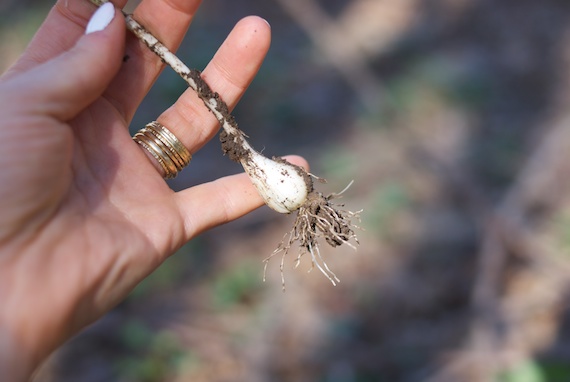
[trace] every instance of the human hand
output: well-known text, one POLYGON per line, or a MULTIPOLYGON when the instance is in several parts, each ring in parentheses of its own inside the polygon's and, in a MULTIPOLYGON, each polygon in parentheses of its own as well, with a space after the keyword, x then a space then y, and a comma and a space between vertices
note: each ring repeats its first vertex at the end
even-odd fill
MULTIPOLYGON (((245 175, 231 176, 175 193, 164 182, 155 165, 131 138, 127 128, 136 109, 163 67, 159 59, 130 34, 125 37, 125 25, 119 11, 104 30, 84 35, 85 27, 95 7, 86 0, 59 0, 22 57, 0 80, 0 108, 3 119, 0 129, 0 300, 0 369, 14 380, 26 378, 51 351, 84 326, 101 316, 125 297, 133 287, 179 247, 202 231, 245 214, 263 203, 245 175), (125 53, 130 60, 121 62, 125 53)), ((255 16, 239 22, 203 72, 203 77, 231 108, 235 105, 255 75, 269 47, 270 31, 267 23, 255 16)), ((173 50, 178 46, 199 4, 200 0, 142 0, 133 16, 173 50)), ((219 124, 190 90, 156 120, 168 127, 193 154, 218 131, 219 124)), ((291 161, 305 166, 303 159, 293 157, 291 161)), ((127 0, 116 0, 115 5, 120 8, 127 0)))

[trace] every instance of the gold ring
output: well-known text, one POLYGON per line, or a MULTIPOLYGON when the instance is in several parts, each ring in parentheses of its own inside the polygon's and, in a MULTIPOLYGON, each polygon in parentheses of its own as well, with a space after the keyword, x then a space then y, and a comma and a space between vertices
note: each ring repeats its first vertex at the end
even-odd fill
POLYGON ((192 157, 188 150, 177 137, 164 126, 154 121, 149 123, 135 134, 132 139, 150 153, 157 161, 163 170, 164 174, 164 178, 173 178, 185 167, 189 164, 192 157))

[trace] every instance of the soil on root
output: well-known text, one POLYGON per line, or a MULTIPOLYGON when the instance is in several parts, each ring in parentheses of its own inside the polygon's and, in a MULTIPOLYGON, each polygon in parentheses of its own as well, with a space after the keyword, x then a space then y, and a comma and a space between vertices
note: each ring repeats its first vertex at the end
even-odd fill
MULTIPOLYGON (((308 231, 313 236, 320 235, 324 237, 327 243, 333 247, 340 246, 354 236, 354 232, 342 211, 336 210, 329 201, 332 195, 328 197, 319 192, 311 192, 308 196, 306 203, 301 207, 304 211, 299 212, 308 215, 308 231)), ((301 242, 301 245, 305 246, 311 243, 309 236, 306 243, 301 242)))
POLYGON ((251 153, 244 147, 243 141, 243 137, 238 134, 230 134, 223 130, 222 130, 219 136, 222 148, 223 154, 228 156, 230 160, 235 162, 239 162, 243 159, 247 158, 251 153))
POLYGON ((213 91, 210 87, 204 80, 201 75, 200 71, 196 69, 192 69, 187 75, 187 77, 193 80, 196 85, 196 92, 199 97, 206 103, 213 99, 216 101, 216 109, 221 115, 224 120, 237 129, 238 127, 237 123, 234 117, 230 114, 229 109, 227 105, 222 99, 218 93, 213 91))
POLYGON ((342 193, 336 193, 326 196, 319 192, 313 190, 308 196, 307 200, 299 209, 292 229, 285 236, 277 248, 265 261, 265 270, 270 259, 281 252, 280 266, 283 288, 285 290, 284 267, 284 259, 293 245, 298 242, 300 250, 295 262, 295 267, 299 266, 302 256, 309 253, 311 260, 311 269, 317 267, 335 286, 340 280, 329 268, 320 253, 319 240, 323 238, 330 246, 335 247, 345 244, 355 249, 351 241, 358 245, 358 240, 354 230, 357 226, 352 223, 353 219, 359 220, 361 211, 353 212, 342 209, 343 205, 336 205, 331 202, 332 199, 340 197, 342 193))

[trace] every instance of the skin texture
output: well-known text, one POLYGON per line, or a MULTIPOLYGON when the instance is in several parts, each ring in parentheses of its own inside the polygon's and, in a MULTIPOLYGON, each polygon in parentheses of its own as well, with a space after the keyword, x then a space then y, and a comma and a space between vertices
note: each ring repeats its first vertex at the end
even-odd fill
MULTIPOLYGON (((125 31, 124 21, 119 11, 104 31, 84 35, 84 29, 96 8, 86 0, 59 0, 24 54, 0 79, 0 209, 0 369, 7 381, 26 380, 42 360, 72 335, 107 312, 119 302, 146 276, 178 248, 204 230, 237 218, 262 205, 262 200, 244 174, 227 177, 175 193, 169 188, 143 150, 130 139, 128 125, 137 107, 163 68, 159 59, 125 31), (126 53, 131 57, 125 64, 122 59, 126 53)), ((203 73, 203 77, 231 108, 235 105, 255 75, 269 47, 271 30, 265 21, 256 16, 240 20, 203 73)), ((200 3, 194 0, 143 0, 134 13, 135 18, 175 52, 200 3)), ((175 104, 156 119, 167 126, 194 153, 217 133, 219 125, 194 94, 188 89, 175 104)), ((294 163, 307 166, 302 158, 288 157, 294 163)), ((126 1, 118 0, 113 3, 120 8, 126 1)))

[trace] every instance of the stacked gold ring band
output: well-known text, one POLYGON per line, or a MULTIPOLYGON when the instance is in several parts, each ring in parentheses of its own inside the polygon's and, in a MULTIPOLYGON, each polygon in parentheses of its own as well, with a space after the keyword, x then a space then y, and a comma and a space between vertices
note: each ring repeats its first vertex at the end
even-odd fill
POLYGON ((133 140, 146 150, 157 160, 164 172, 164 178, 174 178, 182 169, 188 165, 191 159, 191 154, 175 135, 169 131, 166 127, 155 121, 153 121, 140 130, 133 136, 133 140))

